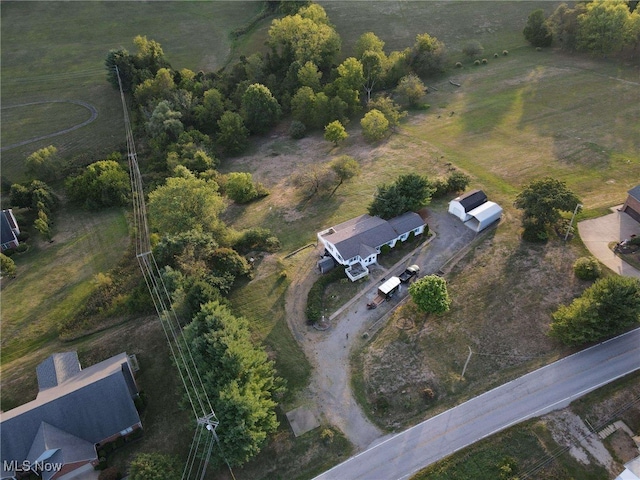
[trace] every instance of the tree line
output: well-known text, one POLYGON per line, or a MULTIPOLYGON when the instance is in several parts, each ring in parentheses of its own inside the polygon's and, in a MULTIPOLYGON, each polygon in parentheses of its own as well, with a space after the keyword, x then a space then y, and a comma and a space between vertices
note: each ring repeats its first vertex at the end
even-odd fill
POLYGON ((634 0, 595 0, 577 2, 571 7, 565 3, 558 6, 551 16, 546 17, 542 9, 535 10, 529 16, 523 32, 526 40, 536 47, 548 47, 555 41, 562 49, 587 52, 606 56, 632 46, 634 53, 640 42, 640 14, 637 8, 638 2, 634 0))

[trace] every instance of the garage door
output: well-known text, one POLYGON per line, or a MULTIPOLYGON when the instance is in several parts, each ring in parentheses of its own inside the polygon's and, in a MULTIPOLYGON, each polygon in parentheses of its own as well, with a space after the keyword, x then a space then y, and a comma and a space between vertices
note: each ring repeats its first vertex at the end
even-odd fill
POLYGON ((634 219, 639 222, 640 222, 640 212, 638 212, 633 209, 629 206, 626 206, 624 210, 624 213, 626 213, 634 219))

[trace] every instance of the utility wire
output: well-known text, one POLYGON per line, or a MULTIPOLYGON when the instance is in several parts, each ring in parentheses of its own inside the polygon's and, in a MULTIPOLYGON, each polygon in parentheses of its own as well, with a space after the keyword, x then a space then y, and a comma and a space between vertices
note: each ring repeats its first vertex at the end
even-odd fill
POLYGON ((212 452, 214 443, 218 443, 224 460, 233 478, 233 472, 223 452, 216 430, 219 423, 207 394, 191 350, 182 333, 182 326, 172 304, 171 296, 164 282, 162 274, 152 253, 141 174, 138 165, 134 139, 119 71, 116 68, 124 114, 133 207, 134 233, 137 259, 167 340, 172 357, 175 361, 178 371, 196 420, 196 429, 181 480, 203 480, 212 452), (211 431, 211 435, 205 434, 211 431))

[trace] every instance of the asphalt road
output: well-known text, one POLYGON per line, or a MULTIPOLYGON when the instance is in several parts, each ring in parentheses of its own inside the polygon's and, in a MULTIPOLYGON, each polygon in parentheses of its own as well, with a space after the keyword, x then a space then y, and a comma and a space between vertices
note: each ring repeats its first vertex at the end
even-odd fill
POLYGON ((566 407, 573 400, 597 388, 640 368, 640 328, 560 360, 494 389, 377 444, 320 475, 316 479, 354 480, 358 479, 375 480, 405 479, 421 469, 483 438, 529 418, 540 416, 553 410, 566 407))

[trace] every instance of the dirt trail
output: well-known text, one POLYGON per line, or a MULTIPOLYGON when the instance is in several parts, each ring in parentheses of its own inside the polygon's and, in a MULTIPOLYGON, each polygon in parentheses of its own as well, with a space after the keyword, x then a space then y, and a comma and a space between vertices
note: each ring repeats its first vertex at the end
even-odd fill
MULTIPOLYGON (((338 427, 359 451, 382 439, 384 433, 367 419, 355 399, 351 390, 349 353, 362 341, 362 334, 398 305, 397 301, 385 303, 375 310, 367 310, 366 298, 373 295, 381 278, 370 279, 370 286, 361 297, 346 307, 330 321, 331 326, 328 330, 320 331, 306 325, 305 318, 306 301, 309 290, 320 275, 315 267, 316 262, 322 252, 320 246, 311 251, 305 251, 297 269, 298 274, 287 291, 285 308, 289 326, 313 367, 313 375, 309 389, 304 395, 308 407, 321 414, 327 422, 338 427)), ((422 245, 389 270, 388 274, 396 274, 408 263, 417 263, 421 268, 422 275, 436 272, 453 256, 469 245, 476 235, 454 217, 444 212, 431 213, 428 223, 437 236, 427 247, 422 245)), ((377 277, 386 276, 388 272, 383 272, 377 277)), ((406 289, 400 296, 406 295, 406 289)))

